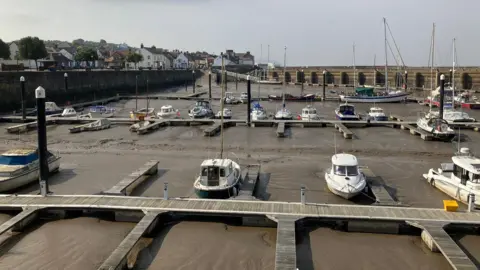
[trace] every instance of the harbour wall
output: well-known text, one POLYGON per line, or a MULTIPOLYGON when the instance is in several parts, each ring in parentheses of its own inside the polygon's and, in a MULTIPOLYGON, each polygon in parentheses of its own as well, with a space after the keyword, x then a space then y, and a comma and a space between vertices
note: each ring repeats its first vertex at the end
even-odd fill
MULTIPOLYGON (((135 93, 136 84, 138 81, 138 93, 145 93, 148 85, 149 91, 158 91, 170 87, 193 83, 192 70, 154 70, 132 71, 109 71, 67 71, 68 76, 67 81, 68 88, 65 87, 64 72, 0 72, 0 112, 9 112, 20 109, 21 104, 21 90, 20 77, 24 76, 25 80, 26 98, 27 108, 35 107, 35 90, 39 85, 46 89, 46 100, 55 102, 60 106, 67 104, 98 99, 107 97, 111 97, 117 94, 135 93)), ((201 71, 196 71, 196 78, 202 76, 201 71)))
MULTIPOLYGON (((357 84, 383 86, 385 83, 385 71, 384 67, 357 67, 355 75, 352 67, 317 67, 287 67, 285 74, 283 68, 270 69, 266 75, 268 79, 281 81, 285 78, 288 83, 301 83, 301 72, 303 69, 305 82, 311 84, 323 84, 323 71, 326 71, 326 83, 330 85, 354 85, 355 77, 357 84)), ((403 87, 406 81, 407 87, 411 89, 421 89, 423 88, 430 89, 432 85, 435 87, 439 85, 441 73, 446 76, 446 82, 450 82, 452 76, 451 67, 439 67, 431 71, 430 67, 409 67, 400 70, 395 67, 388 67, 388 85, 391 87, 403 87)), ((457 67, 454 76, 456 88, 467 89, 480 89, 480 67, 467 67, 461 68, 457 67)))

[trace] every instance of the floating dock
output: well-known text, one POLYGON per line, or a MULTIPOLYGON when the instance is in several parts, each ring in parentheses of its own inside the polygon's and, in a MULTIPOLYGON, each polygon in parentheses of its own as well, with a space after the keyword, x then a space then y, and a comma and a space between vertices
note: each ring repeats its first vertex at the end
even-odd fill
POLYGON ((238 195, 231 199, 238 200, 256 200, 255 196, 256 188, 260 175, 260 171, 261 169, 260 165, 247 165, 246 169, 242 173, 241 181, 238 188, 239 188, 238 195))
POLYGON ((285 137, 285 129, 286 127, 285 122, 281 121, 283 122, 278 122, 276 131, 277 137, 285 137))
POLYGON ((369 167, 360 167, 361 172, 363 172, 367 180, 367 183, 370 190, 375 197, 375 205, 392 206, 401 206, 399 205, 406 206, 397 201, 396 201, 388 191, 382 179, 374 174, 369 167))
POLYGON ((144 182, 147 179, 153 175, 157 174, 159 161, 155 160, 151 160, 122 180, 110 189, 103 192, 104 195, 125 196, 129 196, 137 186, 144 182))
POLYGON ((346 126, 341 123, 336 123, 335 125, 335 129, 336 129, 342 134, 345 139, 352 139, 353 137, 353 132, 350 131, 346 126))

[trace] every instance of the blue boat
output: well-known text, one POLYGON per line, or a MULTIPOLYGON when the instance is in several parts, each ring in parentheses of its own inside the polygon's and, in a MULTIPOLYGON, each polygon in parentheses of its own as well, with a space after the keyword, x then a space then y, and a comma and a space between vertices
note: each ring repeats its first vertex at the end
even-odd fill
POLYGON ((343 104, 341 104, 335 111, 336 119, 341 120, 353 121, 360 120, 360 116, 355 112, 355 106, 347 103, 343 104))

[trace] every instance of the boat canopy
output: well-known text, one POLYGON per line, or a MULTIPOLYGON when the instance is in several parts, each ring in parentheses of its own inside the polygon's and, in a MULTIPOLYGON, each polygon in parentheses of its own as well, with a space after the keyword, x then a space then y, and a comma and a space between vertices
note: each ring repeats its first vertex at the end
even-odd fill
POLYGON ((304 108, 303 107, 302 113, 305 114, 316 114, 317 112, 317 110, 313 107, 311 107, 310 105, 308 106, 304 108))
POLYGON ((479 175, 480 173, 480 159, 472 156, 453 156, 452 159, 453 163, 458 166, 465 169, 466 170, 471 173, 479 175))
POLYGON ((201 100, 200 100, 196 102, 195 105, 196 106, 206 107, 210 107, 210 105, 209 101, 201 100))
POLYGON ((11 166, 18 165, 26 165, 38 159, 38 155, 36 151, 25 155, 1 155, 0 158, 0 165, 7 165, 11 166))
POLYGON ((355 115, 355 107, 353 105, 349 104, 341 104, 339 107, 339 112, 343 114, 344 115, 355 115))
POLYGON ((378 107, 371 107, 370 109, 370 113, 382 113, 384 112, 382 108, 378 107))
POLYGON ((374 88, 368 87, 357 87, 355 90, 358 95, 367 96, 374 96, 374 88))
POLYGON ((203 184, 207 186, 219 186, 226 183, 226 177, 228 177, 233 170, 233 165, 231 159, 208 159, 203 162, 201 166, 201 176, 203 184))
POLYGON ((358 166, 358 162, 355 156, 350 154, 336 154, 332 156, 332 163, 333 165, 350 166, 358 166))

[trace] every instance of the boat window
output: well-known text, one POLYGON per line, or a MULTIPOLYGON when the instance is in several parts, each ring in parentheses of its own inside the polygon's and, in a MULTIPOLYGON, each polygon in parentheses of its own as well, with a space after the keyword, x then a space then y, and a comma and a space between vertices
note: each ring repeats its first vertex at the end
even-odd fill
POLYGON ((202 168, 201 176, 207 176, 208 174, 208 169, 206 168, 202 168))
POLYGON ((474 174, 470 172, 469 173, 469 178, 472 183, 480 183, 480 174, 474 174))
POLYGON ((456 165, 454 167, 454 173, 457 178, 459 178, 462 185, 466 185, 466 183, 469 179, 469 172, 461 167, 460 167, 456 165))
POLYGON ((222 168, 220 170, 220 177, 225 177, 225 170, 226 169, 222 168))
POLYGON ((219 181, 219 168, 214 166, 210 167, 208 167, 208 175, 207 180, 208 186, 213 186, 218 185, 219 181))
POLYGON ((357 166, 343 166, 335 165, 334 167, 335 173, 336 175, 345 176, 356 176, 358 175, 358 171, 357 166))

